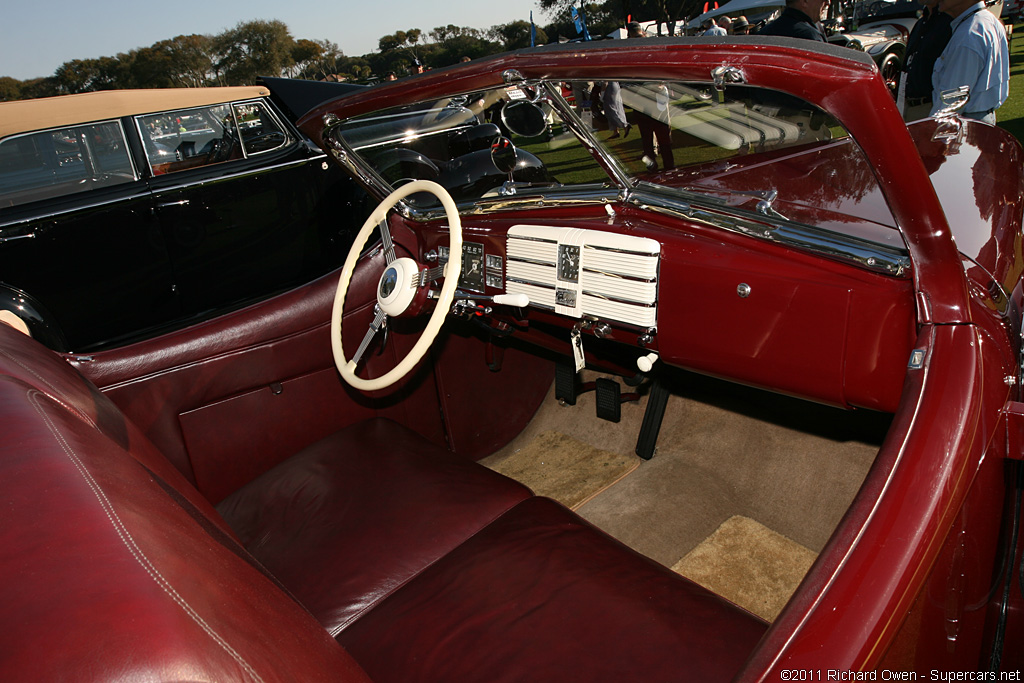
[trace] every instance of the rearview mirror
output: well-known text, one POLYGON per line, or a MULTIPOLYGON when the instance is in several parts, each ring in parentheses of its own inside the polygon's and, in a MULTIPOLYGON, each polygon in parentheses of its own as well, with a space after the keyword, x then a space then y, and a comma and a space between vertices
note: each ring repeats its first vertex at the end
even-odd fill
POLYGON ((508 138, 500 137, 494 143, 491 147, 491 159, 494 165, 500 172, 511 174, 515 168, 517 160, 517 152, 515 146, 508 138))
POLYGON ((522 101, 506 102, 501 111, 501 119, 506 128, 514 134, 524 137, 536 137, 542 135, 547 129, 547 119, 542 109, 537 105, 531 102, 522 101))

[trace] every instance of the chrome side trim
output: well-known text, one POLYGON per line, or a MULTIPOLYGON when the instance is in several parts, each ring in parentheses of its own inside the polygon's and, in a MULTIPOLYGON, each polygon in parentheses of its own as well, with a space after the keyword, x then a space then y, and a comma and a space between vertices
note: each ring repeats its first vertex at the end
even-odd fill
POLYGON ((7 222, 0 221, 0 231, 7 230, 44 219, 48 221, 69 214, 85 211, 89 211, 109 205, 137 200, 144 200, 152 197, 148 187, 138 181, 124 185, 134 187, 136 191, 127 195, 111 199, 81 204, 66 209, 43 214, 39 214, 7 222))
POLYGON ((59 217, 67 214, 96 209, 104 206, 142 198, 151 197, 155 195, 183 190, 190 187, 210 185, 239 178, 305 165, 323 157, 316 157, 286 162, 270 166, 262 166, 258 168, 192 182, 183 182, 179 184, 162 187, 151 190, 149 184, 144 182, 140 179, 123 185, 134 187, 136 191, 128 195, 110 199, 82 204, 62 210, 21 219, 7 223, 0 222, 0 229, 5 230, 23 224, 38 220, 42 217, 49 219, 59 217))
MULTIPOLYGON (((229 174, 221 175, 192 182, 185 182, 175 185, 163 186, 153 189, 154 194, 176 191, 190 187, 209 185, 246 177, 305 165, 311 163, 311 157, 292 161, 240 171, 229 174)), ((169 173, 160 177, 167 177, 169 173)))

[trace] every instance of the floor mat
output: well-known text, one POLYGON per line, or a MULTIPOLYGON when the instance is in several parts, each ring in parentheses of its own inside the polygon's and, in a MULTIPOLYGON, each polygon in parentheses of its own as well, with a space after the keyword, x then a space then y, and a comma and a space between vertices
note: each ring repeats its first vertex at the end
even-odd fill
POLYGON ((711 535, 673 566, 673 570, 681 574, 770 622, 776 618, 816 558, 816 553, 751 519, 740 516, 733 516, 727 520, 711 535))
POLYGON ((633 471, 640 463, 639 457, 625 456, 598 449, 556 431, 546 431, 539 434, 527 445, 501 459, 486 463, 491 469, 523 483, 538 495, 553 498, 571 509, 577 508, 633 471))

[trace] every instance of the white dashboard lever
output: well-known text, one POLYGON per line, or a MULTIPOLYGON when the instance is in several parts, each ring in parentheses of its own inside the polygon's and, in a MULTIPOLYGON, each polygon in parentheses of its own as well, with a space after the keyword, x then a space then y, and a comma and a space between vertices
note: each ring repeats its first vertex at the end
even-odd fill
POLYGON ((645 373, 650 372, 654 364, 659 358, 657 353, 652 352, 644 356, 639 357, 636 362, 637 366, 640 371, 645 373))
POLYGON ((529 299, 528 295, 521 293, 517 294, 505 294, 495 295, 493 298, 493 303, 501 305, 506 305, 516 307, 526 307, 529 303, 529 299))

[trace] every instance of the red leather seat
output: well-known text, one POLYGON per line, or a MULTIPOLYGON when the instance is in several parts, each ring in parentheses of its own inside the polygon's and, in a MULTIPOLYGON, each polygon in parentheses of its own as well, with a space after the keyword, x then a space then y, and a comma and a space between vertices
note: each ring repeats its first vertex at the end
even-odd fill
POLYGON ((518 483, 430 443, 413 432, 387 419, 371 419, 354 425, 311 446, 222 501, 216 508, 241 538, 247 549, 290 589, 333 635, 520 501, 530 497, 530 491, 518 483))
POLYGON ((302 607, 241 556, 212 538, 209 529, 169 496, 167 491, 125 448, 68 407, 18 379, 0 375, 0 518, 0 600, 4 638, 0 680, 58 680, 103 681, 113 679, 251 681, 367 681, 359 666, 302 607))
POLYGON ((744 611, 617 542, 552 500, 534 497, 519 505, 413 580, 337 636, 375 681, 508 681, 667 682, 730 681, 763 634, 765 625, 744 611), (396 656, 395 643, 400 643, 401 656, 396 656))
POLYGON ((154 680, 364 681, 367 670, 378 681, 729 680, 765 631, 765 623, 611 539, 556 503, 531 496, 522 486, 438 447, 395 423, 377 419, 354 425, 306 449, 225 499, 217 512, 117 408, 57 355, 0 323, 0 545, 0 624, 6 636, 0 674, 3 680, 107 680, 129 676, 154 680))

